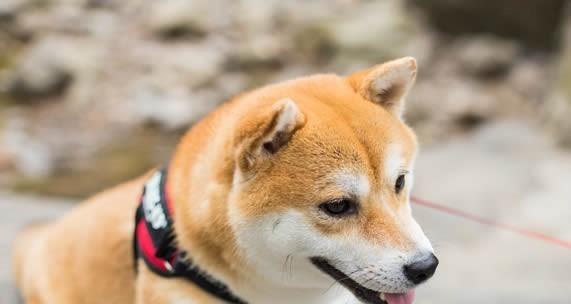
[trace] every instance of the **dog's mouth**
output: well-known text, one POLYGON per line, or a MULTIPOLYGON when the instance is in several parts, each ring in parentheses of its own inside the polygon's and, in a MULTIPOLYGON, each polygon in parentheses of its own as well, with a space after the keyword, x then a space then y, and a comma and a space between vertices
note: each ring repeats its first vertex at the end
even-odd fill
POLYGON ((413 288, 404 293, 384 293, 367 288, 361 285, 333 266, 324 258, 320 257, 314 257, 309 260, 319 269, 333 278, 334 280, 342 285, 350 291, 360 300, 367 304, 412 304, 415 295, 413 288))

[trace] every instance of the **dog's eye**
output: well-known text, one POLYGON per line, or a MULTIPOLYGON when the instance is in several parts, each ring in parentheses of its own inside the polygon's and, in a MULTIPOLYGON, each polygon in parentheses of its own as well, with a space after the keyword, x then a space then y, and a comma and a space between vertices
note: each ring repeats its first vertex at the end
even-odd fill
POLYGON ((395 183, 395 191, 398 195, 404 187, 405 185, 405 176, 404 174, 400 174, 395 183))
POLYGON ((352 201, 348 199, 341 199, 327 202, 320 205, 319 208, 329 215, 332 216, 338 217, 353 214, 356 212, 356 204, 352 201))

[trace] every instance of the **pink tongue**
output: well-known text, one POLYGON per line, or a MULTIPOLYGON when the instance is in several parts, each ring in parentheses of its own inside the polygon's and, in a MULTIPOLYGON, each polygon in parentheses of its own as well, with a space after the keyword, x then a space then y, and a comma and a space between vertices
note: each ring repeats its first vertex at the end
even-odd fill
POLYGON ((415 292, 413 288, 405 293, 384 293, 387 304, 412 304, 415 297, 415 292))

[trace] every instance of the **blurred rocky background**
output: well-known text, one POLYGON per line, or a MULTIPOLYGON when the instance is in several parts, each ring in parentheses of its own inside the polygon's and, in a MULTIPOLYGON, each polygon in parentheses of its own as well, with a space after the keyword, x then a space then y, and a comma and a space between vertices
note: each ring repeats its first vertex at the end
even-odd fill
POLYGON ((436 142, 470 130, 493 120, 507 116, 526 117, 548 127, 562 143, 571 143, 571 58, 567 41, 565 0, 534 1, 504 0, 487 1, 413 0, 352 1, 348 0, 323 1, 129 0, 1 0, 0 5, 0 185, 14 190, 79 197, 141 173, 152 165, 166 160, 180 134, 206 113, 235 94, 260 85, 317 72, 349 73, 354 70, 397 57, 411 55, 419 59, 420 70, 417 86, 410 98, 407 120, 419 132, 422 143, 436 142))
MULTIPOLYGON (((409 98, 406 119, 417 132, 424 149, 419 160, 417 193, 479 214, 524 225, 565 238, 571 238, 571 103, 571 4, 563 0, 322 0, 303 1, 253 0, 0 0, 0 190, 0 202, 13 204, 3 212, 7 223, 21 223, 11 213, 28 216, 50 214, 37 204, 48 196, 77 199, 135 176, 167 160, 180 135, 197 120, 231 96, 254 87, 307 74, 330 72, 344 74, 390 59, 410 55, 418 58, 420 71, 417 83, 409 98)), ((442 277, 426 287, 424 303, 571 303, 571 257, 568 252, 518 240, 518 236, 509 236, 419 209, 419 215, 435 239, 442 239, 442 277), (528 277, 524 272, 538 270, 528 277)))

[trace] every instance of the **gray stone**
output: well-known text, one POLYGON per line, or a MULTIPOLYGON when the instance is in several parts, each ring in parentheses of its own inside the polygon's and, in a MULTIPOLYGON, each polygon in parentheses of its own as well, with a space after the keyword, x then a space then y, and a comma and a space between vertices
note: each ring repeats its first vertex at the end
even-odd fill
POLYGON ((330 21, 331 38, 333 46, 349 56, 353 56, 353 60, 362 56, 370 60, 382 60, 407 55, 402 52, 420 30, 420 25, 414 17, 401 1, 389 0, 391 1, 377 1, 367 2, 346 11, 330 21))
MULTIPOLYGON (((101 58, 99 56, 101 46, 96 46, 86 40, 78 39, 67 39, 63 36, 48 36, 36 42, 22 54, 18 58, 14 67, 6 73, 4 79, 0 81, 0 88, 20 102, 57 99, 63 99, 69 88, 73 89, 73 84, 81 83, 85 79, 89 78, 89 75, 97 73, 101 58)), ((93 82, 88 84, 93 87, 93 82)))
POLYGON ((206 1, 184 0, 166 0, 152 3, 150 8, 147 11, 148 15, 145 19, 145 23, 149 31, 163 38, 168 39, 185 37, 189 38, 196 37, 201 37, 205 35, 212 25, 211 13, 213 13, 211 9, 206 1))
POLYGON ((16 20, 17 16, 22 10, 24 6, 23 1, 15 0, 7 0, 0 2, 0 28, 7 26, 5 25, 10 25, 16 20))
POLYGON ((545 100, 545 105, 541 110, 545 123, 548 127, 559 139, 562 144, 571 147, 571 56, 571 6, 566 15, 568 19, 563 31, 564 35, 564 39, 561 53, 555 60, 555 80, 552 86, 548 88, 549 92, 545 100))
POLYGON ((138 122, 155 124, 166 130, 178 130, 186 128, 212 110, 220 101, 216 100, 211 92, 193 92, 183 87, 176 88, 172 87, 167 88, 155 87, 146 84, 142 87, 135 87, 132 93, 132 97, 128 100, 130 107, 126 109, 138 122))
POLYGON ((42 98, 55 97, 61 96, 71 83, 72 77, 68 72, 57 66, 49 64, 44 65, 30 66, 22 66, 14 76, 5 84, 7 93, 14 97, 15 99, 24 101, 37 100, 42 98))
POLYGON ((239 45, 233 49, 227 62, 229 68, 234 70, 239 69, 243 70, 254 69, 261 67, 267 67, 276 69, 280 68, 284 60, 285 54, 288 49, 287 44, 290 42, 280 36, 267 34, 263 34, 253 37, 247 38, 239 45))
POLYGON ((61 96, 72 82, 72 75, 70 70, 66 68, 65 63, 60 60, 58 52, 55 45, 50 46, 39 44, 20 57, 15 69, 8 74, 3 85, 5 91, 17 99, 28 100, 61 96))
POLYGON ((557 46, 559 29, 563 19, 563 12, 566 1, 562 0, 463 0, 459 1, 441 0, 408 0, 408 2, 420 7, 428 17, 432 25, 442 32, 453 35, 461 35, 479 33, 489 33, 511 39, 515 39, 528 46, 535 48, 552 48, 557 46))
POLYGON ((499 39, 492 36, 478 36, 460 39, 454 43, 452 52, 456 54, 459 65, 463 72, 469 75, 481 78, 493 78, 499 76, 505 76, 516 61, 519 49, 516 43, 512 41, 499 39))
POLYGON ((20 175, 37 180, 48 177, 54 168, 55 157, 51 148, 47 143, 40 138, 34 136, 25 130, 25 121, 15 118, 7 121, 0 135, 0 153, 8 157, 5 161, 8 161, 10 166, 17 170, 20 175))

